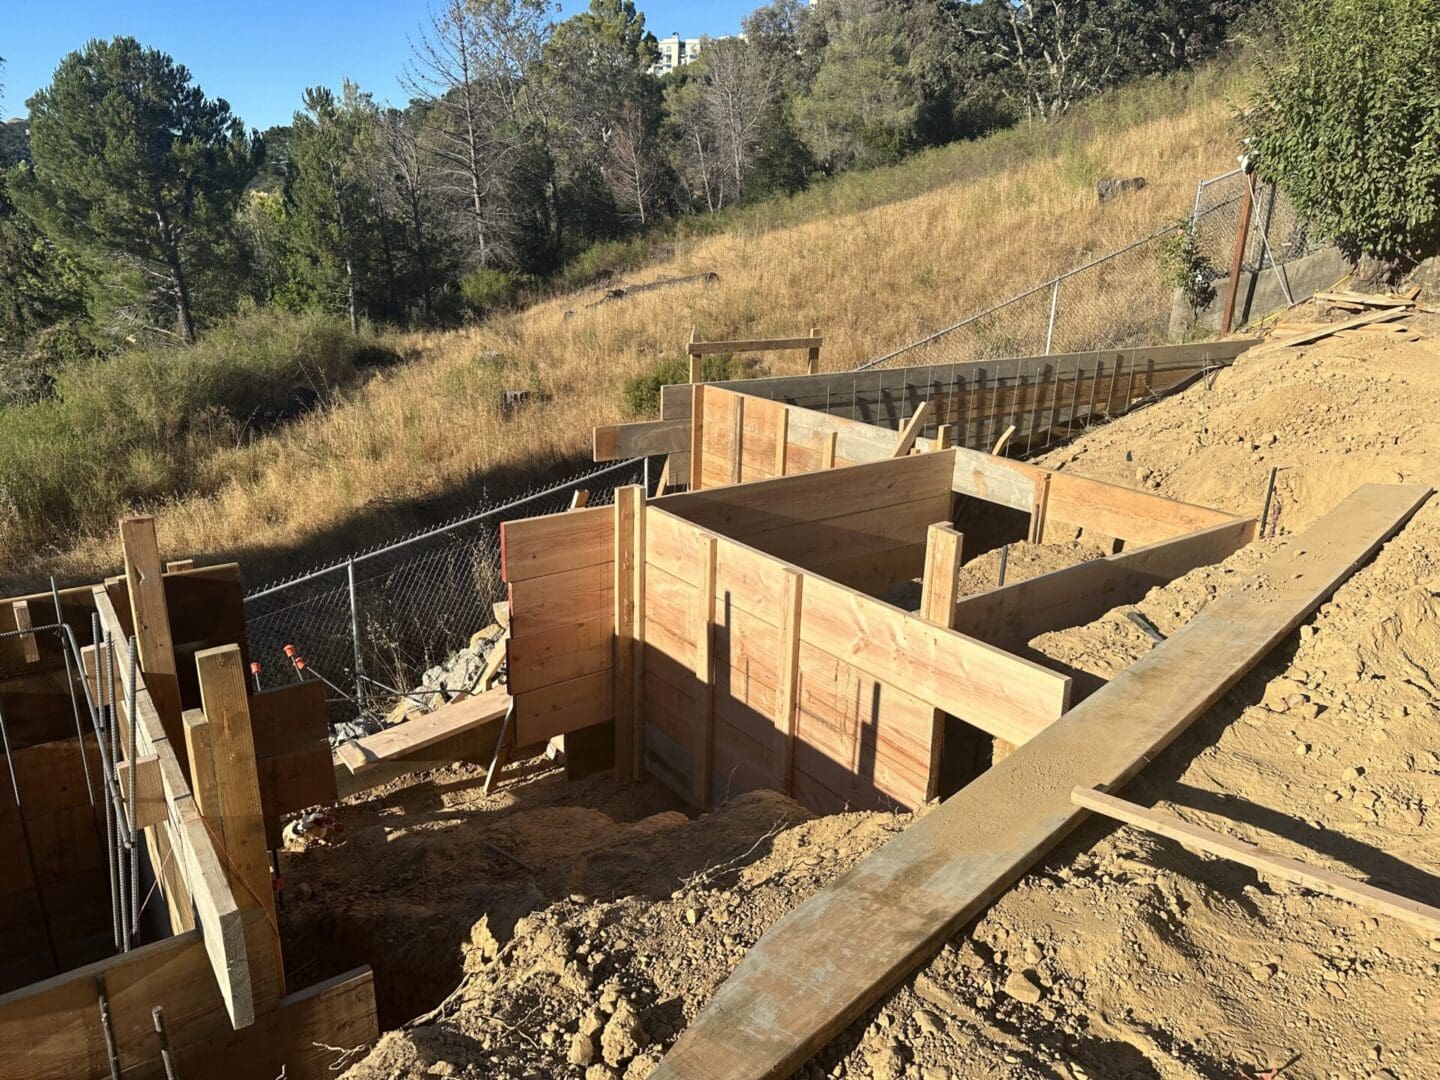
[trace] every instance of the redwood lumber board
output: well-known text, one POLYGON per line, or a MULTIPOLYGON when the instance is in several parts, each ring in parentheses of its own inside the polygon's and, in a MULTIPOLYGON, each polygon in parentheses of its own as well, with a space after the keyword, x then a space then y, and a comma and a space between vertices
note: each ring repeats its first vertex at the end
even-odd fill
POLYGON ((778 351, 819 348, 823 346, 824 337, 806 337, 802 338, 730 340, 703 342, 692 342, 687 345, 687 351, 692 356, 746 352, 778 351))
POLYGON ((1336 323, 1271 344, 1287 347, 1292 347, 1311 343, 1340 332, 1361 327, 1408 317, 1412 314, 1408 307, 1401 307, 1378 310, 1336 323))
POLYGON ((690 424, 687 418, 678 420, 669 419, 617 425, 598 426, 593 429, 593 461, 602 462, 690 451, 690 424))
POLYGON ((1080 821, 1084 813, 1070 802, 1074 787, 1114 789, 1136 774, 1311 613, 1415 513, 1432 492, 1419 486, 1364 485, 1304 533, 1290 540, 1253 575, 1084 702, 777 923, 749 953, 652 1074, 652 1080, 749 1080, 787 1076, 1019 878, 1080 821))
POLYGON ((1123 539, 1132 544, 1146 544, 1168 539, 1233 520, 1234 516, 1225 512, 1191 504, 1061 471, 1052 472, 1046 512, 1046 518, 1096 530, 1103 535, 1123 539))
POLYGON ((352 772, 357 774, 384 762, 400 759, 415 751, 450 738, 462 732, 501 722, 510 706, 511 699, 507 687, 500 687, 484 693, 453 702, 427 715, 412 718, 386 730, 342 746, 340 755, 352 772))
POLYGON ((514 583, 591 566, 612 563, 614 558, 613 505, 574 510, 564 513, 505 522, 501 524, 502 565, 505 582, 514 583))
POLYGON ((1430 934, 1440 933, 1440 908, 1400 896, 1350 877, 1266 850, 1262 846, 1184 821, 1174 816, 1143 807, 1101 791, 1077 787, 1072 793, 1072 800, 1076 806, 1150 833, 1176 841, 1193 850, 1247 866, 1267 876, 1281 878, 1308 889, 1326 894, 1411 924, 1430 934))

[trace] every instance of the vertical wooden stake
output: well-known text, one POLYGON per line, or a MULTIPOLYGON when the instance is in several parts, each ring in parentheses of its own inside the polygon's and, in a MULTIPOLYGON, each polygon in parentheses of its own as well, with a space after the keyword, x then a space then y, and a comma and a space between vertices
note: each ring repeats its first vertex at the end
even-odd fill
POLYGON ((730 480, 731 484, 738 484, 742 482, 745 397, 737 395, 735 399, 735 407, 731 443, 730 480))
POLYGON ((615 727, 615 775, 620 782, 636 781, 634 743, 637 732, 635 682, 636 640, 637 530, 644 515, 644 491, 640 486, 626 485, 615 491, 614 540, 614 642, 613 687, 615 727))
POLYGON ((789 415, 789 408, 782 405, 778 416, 775 437, 776 443, 775 476, 786 476, 787 466, 789 415))
MULTIPOLYGON (((22 600, 15 600, 12 605, 12 610, 16 630, 26 630, 34 627, 28 601, 22 600)), ((33 633, 22 635, 19 640, 22 648, 23 657, 25 664, 34 664, 39 662, 40 656, 38 641, 33 633)))
POLYGON ((657 484, 656 493, 656 498, 664 496, 668 489, 670 482, 670 472, 671 464, 669 455, 667 455, 657 484))
POLYGON ((692 327, 690 342, 691 348, 689 352, 689 380, 691 384, 698 384, 703 382, 703 356, 692 347, 698 342, 698 327, 692 327))
POLYGON ((260 907, 267 922, 256 930, 260 940, 247 943, 257 1014, 272 1008, 284 994, 283 963, 276 927, 274 895, 266 841, 246 684, 239 647, 233 644, 197 652, 196 658, 203 713, 191 713, 185 719, 185 735, 190 756, 195 804, 223 849, 220 854, 240 909, 260 907))
POLYGON ((165 573, 179 573, 188 571, 194 569, 194 559, 184 559, 166 561, 165 568, 165 573))
POLYGON ((694 672, 697 684, 695 700, 697 738, 694 756, 694 800, 699 809, 711 808, 711 775, 713 758, 714 718, 713 708, 714 686, 713 629, 714 625, 717 557, 717 538, 712 534, 699 531, 701 570, 695 614, 694 636, 696 647, 694 672))
POLYGON ((784 571, 785 579, 780 622, 779 685, 777 689, 775 722, 783 742, 780 784, 782 790, 793 795, 795 746, 798 736, 798 694, 803 576, 800 572, 788 568, 784 571))
POLYGON ((1046 516, 1052 475, 1047 472, 1042 474, 1039 483, 1035 485, 1028 537, 1028 542, 1036 544, 1043 543, 1046 516))
POLYGON ((944 424, 939 427, 934 441, 933 450, 939 450, 947 449, 955 447, 956 429, 955 424, 944 424))
POLYGON ((122 519, 120 528, 134 633, 137 640, 139 666, 162 725, 183 767, 187 765, 181 713, 181 700, 154 518, 146 516, 122 519))
POLYGON ((1246 191, 1241 208, 1225 301, 1220 326, 1221 335, 1229 334, 1232 330, 1240 280, 1250 227, 1253 209, 1253 181, 1251 173, 1246 172, 1244 176, 1246 191))
MULTIPOLYGON (((808 349, 807 354, 807 374, 813 375, 819 373, 820 353, 820 346, 815 346, 808 349)), ((813 338, 820 338, 820 328, 813 326, 810 330, 810 336, 813 338)))
MULTIPOLYGON (((920 615, 927 622, 953 629, 958 593, 958 576, 962 560, 963 536, 948 521, 930 525, 928 532, 920 615)), ((927 784, 927 801, 936 798, 939 792, 940 769, 944 746, 945 713, 937 708, 933 713, 930 769, 927 784)))
POLYGON ((703 461, 704 415, 705 405, 703 384, 695 384, 692 388, 692 408, 689 489, 691 492, 702 490, 703 461))
POLYGON ((832 431, 822 435, 821 460, 821 469, 829 469, 835 467, 838 436, 838 432, 832 431))

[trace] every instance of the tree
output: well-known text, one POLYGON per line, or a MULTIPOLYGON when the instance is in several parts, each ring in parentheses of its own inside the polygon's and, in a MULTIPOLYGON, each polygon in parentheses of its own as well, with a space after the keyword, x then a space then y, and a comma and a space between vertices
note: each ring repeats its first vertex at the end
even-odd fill
POLYGON ((981 0, 977 3, 955 0, 950 5, 955 19, 972 48, 966 51, 970 70, 974 78, 998 84, 1028 119, 1057 120, 1079 99, 1128 79, 1171 70, 1211 54, 1223 44, 1229 25, 1248 0, 981 0))
POLYGON ((653 205, 658 198, 662 175, 654 144, 653 121, 633 102, 626 105, 610 132, 607 144, 607 157, 602 171, 616 201, 640 228, 644 228, 653 214, 653 205))
POLYGON ((31 164, 13 173, 9 186, 15 203, 51 241, 140 303, 137 322, 150 323, 148 307, 160 303, 172 310, 176 335, 189 344, 195 340, 194 294, 212 284, 211 278, 235 273, 232 226, 239 195, 256 170, 256 149, 223 99, 208 99, 183 67, 164 54, 123 36, 109 42, 95 41, 61 61, 50 86, 29 99, 31 164), (113 265, 120 274, 102 274, 113 265))
POLYGON ((510 257, 519 215, 511 197, 514 177, 527 140, 519 110, 524 83, 539 56, 549 25, 544 0, 446 0, 418 41, 412 44, 412 59, 403 81, 425 110, 426 123, 422 133, 426 148, 435 160, 437 188, 455 210, 450 219, 465 231, 461 237, 473 265, 486 266, 510 257))
POLYGON ((1370 255, 1387 261, 1423 258, 1440 251, 1440 0, 1289 0, 1280 20, 1286 40, 1279 60, 1264 65, 1260 98, 1243 118, 1258 169, 1277 183, 1316 232, 1334 240, 1349 256, 1370 255))
POLYGON ((368 114, 367 103, 354 85, 346 82, 341 100, 325 87, 305 90, 305 110, 295 114, 291 138, 292 173, 286 192, 289 247, 297 257, 293 275, 302 293, 328 307, 344 306, 353 332, 358 333, 361 307, 371 281, 379 228, 374 213, 374 201, 359 153, 368 114))
POLYGON ((678 124, 677 155, 691 191, 702 197, 706 209, 714 212, 749 195, 751 178, 768 142, 779 142, 778 131, 785 126, 779 76, 774 60, 746 41, 732 38, 708 42, 684 80, 673 87, 668 102, 678 124))

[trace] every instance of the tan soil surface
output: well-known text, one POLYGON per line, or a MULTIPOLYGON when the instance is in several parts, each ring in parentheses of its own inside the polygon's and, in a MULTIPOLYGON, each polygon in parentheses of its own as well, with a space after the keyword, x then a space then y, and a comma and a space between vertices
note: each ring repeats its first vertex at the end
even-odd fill
MULTIPOLYGON (((552 772, 480 801, 474 772, 435 777, 344 807, 346 845, 287 857, 287 881, 317 881, 318 895, 287 913, 287 936, 323 925, 345 943, 345 964, 372 960, 383 985, 387 966, 464 973, 437 1010, 383 1040, 348 1076, 363 1080, 439 1077, 642 1077, 768 925, 907 824, 911 816, 868 813, 813 819, 781 796, 757 792, 690 822, 652 786, 616 791, 604 776, 567 786, 552 772), (529 871, 484 845, 491 841, 532 867, 529 871)), ((1440 940, 1354 906, 1093 818, 896 991, 827 1046, 801 1073, 814 1078, 1249 1077, 1427 1079, 1440 1076, 1440 940)), ((1325 606, 1124 790, 1127 798, 1435 904, 1440 897, 1440 502, 1436 498, 1325 606)), ((1246 356, 1214 381, 1079 438, 1047 463, 1237 512, 1258 513, 1269 468, 1276 465, 1280 531, 1298 531, 1363 481, 1440 482, 1440 351, 1431 337, 1414 344, 1377 337, 1246 356)), ((1104 679, 1123 669, 1155 644, 1118 610, 1089 626, 1037 638, 1041 652, 1104 679)), ((1264 542, 1149 595, 1136 607, 1163 633, 1172 632, 1267 556, 1264 542)))

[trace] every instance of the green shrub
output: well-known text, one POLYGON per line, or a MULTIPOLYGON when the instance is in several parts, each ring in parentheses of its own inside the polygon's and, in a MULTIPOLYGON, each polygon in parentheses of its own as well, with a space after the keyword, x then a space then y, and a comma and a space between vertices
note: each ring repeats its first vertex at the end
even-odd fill
POLYGON ((206 333, 192 348, 143 347, 106 360, 73 361, 59 373, 49 400, 0 409, 0 537, 52 543, 65 531, 110 529, 115 517, 136 502, 205 491, 205 459, 217 450, 238 443, 333 399, 336 391, 355 378, 358 361, 384 355, 373 338, 352 336, 341 319, 319 314, 291 314, 271 309, 242 314, 206 333))
POLYGON ((605 241, 586 248, 567 263, 556 276, 556 284, 563 291, 573 291, 625 272, 632 271, 644 265, 649 255, 648 243, 642 237, 626 240, 605 241))
POLYGON ((515 306, 528 282, 526 276, 505 270, 493 268, 476 268, 461 276, 458 287, 459 300, 464 310, 473 316, 482 317, 515 306))
MULTIPOLYGON (((661 388, 666 385, 686 383, 690 379, 688 358, 664 360, 649 371, 628 379, 623 386, 623 398, 627 411, 633 416, 649 416, 659 411, 661 388)), ((745 376, 736 362, 728 356, 712 355, 703 359, 703 377, 706 382, 725 381, 745 376)))
POLYGON ((1214 281, 1219 275, 1218 269, 1205 253, 1200 250, 1194 222, 1186 218, 1162 243, 1159 254, 1163 281, 1169 286, 1181 291, 1190 307, 1192 322, 1216 297, 1214 281))
POLYGON ((1440 250, 1440 19, 1440 0, 1287 0, 1282 10, 1285 46, 1278 63, 1262 63, 1263 83, 1256 106, 1243 118, 1260 173, 1275 181, 1317 233, 1335 241, 1348 256, 1369 255, 1388 261, 1421 258, 1440 250))

